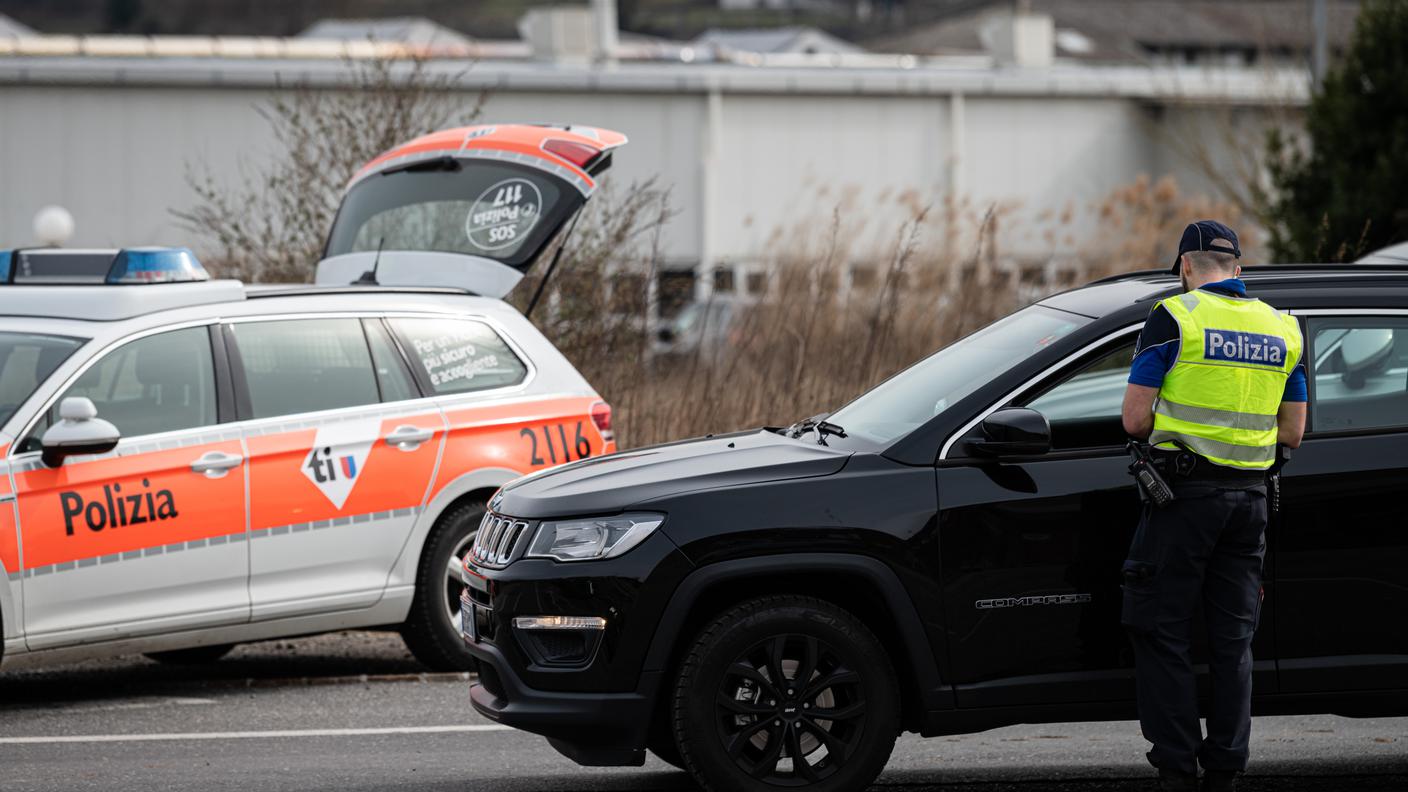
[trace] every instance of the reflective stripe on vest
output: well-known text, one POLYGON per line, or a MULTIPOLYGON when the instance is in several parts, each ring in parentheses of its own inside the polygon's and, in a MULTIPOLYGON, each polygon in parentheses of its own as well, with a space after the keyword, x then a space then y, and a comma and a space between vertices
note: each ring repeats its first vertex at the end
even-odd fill
POLYGON ((1277 432, 1276 420, 1287 377, 1299 361, 1303 344, 1297 321, 1255 299, 1230 297, 1207 291, 1198 291, 1172 297, 1160 302, 1181 328, 1178 358, 1159 390, 1150 442, 1163 449, 1185 448, 1219 465, 1245 469, 1265 469, 1274 461, 1277 432))

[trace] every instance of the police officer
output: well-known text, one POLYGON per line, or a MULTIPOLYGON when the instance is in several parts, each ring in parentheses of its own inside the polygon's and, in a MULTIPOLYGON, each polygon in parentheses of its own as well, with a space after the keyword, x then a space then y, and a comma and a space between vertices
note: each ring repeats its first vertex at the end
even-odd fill
POLYGON ((1201 220, 1185 228, 1172 271, 1180 276, 1184 293, 1160 301, 1151 311, 1138 343, 1123 404, 1123 426, 1132 437, 1151 443, 1150 455, 1177 497, 1165 506, 1146 505, 1123 569, 1124 593, 1122 616, 1135 651, 1139 716, 1144 737, 1153 744, 1147 758, 1158 770, 1161 790, 1198 790, 1198 765, 1204 768, 1203 790, 1231 790, 1248 762, 1252 673, 1251 643, 1259 616, 1268 503, 1267 475, 1278 458, 1278 446, 1298 447, 1303 433, 1307 393, 1301 332, 1295 319, 1246 294, 1238 263, 1241 253, 1235 233, 1222 223, 1201 220), (1202 735, 1190 649, 1194 614, 1201 608, 1208 632, 1211 695, 1206 738, 1202 735))

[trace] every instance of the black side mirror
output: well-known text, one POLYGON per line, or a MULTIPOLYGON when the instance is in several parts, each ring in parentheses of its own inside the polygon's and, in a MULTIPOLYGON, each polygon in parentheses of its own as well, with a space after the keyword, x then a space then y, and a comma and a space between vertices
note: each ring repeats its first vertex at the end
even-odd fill
POLYGON ((969 447, 976 453, 992 457, 1035 455, 1044 454, 1051 449, 1051 430, 1047 418, 1039 412, 1028 408, 1010 407, 997 410, 984 419, 981 425, 983 439, 969 441, 969 447))
POLYGON ((674 329, 669 325, 658 328, 657 337, 661 342, 668 343, 672 343, 675 339, 676 335, 674 329))

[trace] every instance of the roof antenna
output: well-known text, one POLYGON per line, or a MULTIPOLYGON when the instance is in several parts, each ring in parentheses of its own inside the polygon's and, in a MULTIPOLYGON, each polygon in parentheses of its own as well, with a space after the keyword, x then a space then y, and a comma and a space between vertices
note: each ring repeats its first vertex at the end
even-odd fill
POLYGON ((379 260, 384 242, 384 236, 379 238, 378 245, 372 268, 361 275, 352 285, 369 286, 379 285, 376 275, 379 264, 379 260))

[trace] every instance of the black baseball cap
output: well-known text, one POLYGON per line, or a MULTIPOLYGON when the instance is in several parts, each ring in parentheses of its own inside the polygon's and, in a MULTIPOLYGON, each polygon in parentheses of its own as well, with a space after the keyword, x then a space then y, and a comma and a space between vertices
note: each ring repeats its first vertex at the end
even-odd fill
POLYGON ((1220 222, 1209 220, 1202 220, 1189 224, 1184 231, 1170 273, 1179 274, 1181 257, 1186 253, 1202 251, 1226 253, 1240 259, 1241 253, 1237 237, 1234 231, 1220 222), (1231 244, 1231 248, 1224 244, 1213 244, 1214 240, 1222 240, 1231 244))

